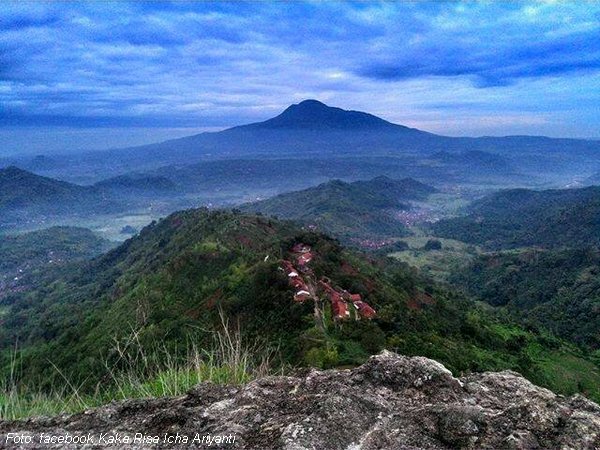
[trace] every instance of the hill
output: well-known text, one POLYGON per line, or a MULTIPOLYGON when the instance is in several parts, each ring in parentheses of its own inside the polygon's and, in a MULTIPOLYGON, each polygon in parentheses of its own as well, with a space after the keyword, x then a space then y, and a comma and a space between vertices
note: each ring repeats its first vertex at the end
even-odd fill
POLYGON ((0 271, 12 270, 17 269, 29 264, 33 260, 40 260, 53 259, 55 263, 77 259, 86 259, 101 253, 110 247, 110 243, 94 234, 91 230, 84 228, 60 226, 16 235, 0 235, 0 271))
POLYGON ((93 187, 82 186, 37 175, 13 166, 0 169, 0 225, 13 222, 30 223, 47 216, 60 216, 87 213, 99 213, 116 210, 120 208, 116 200, 109 198, 100 191, 93 187))
POLYGON ((13 166, 10 166, 0 170, 0 209, 14 209, 42 205, 46 205, 56 202, 78 202, 87 200, 90 196, 95 195, 94 191, 88 188, 69 183, 40 176, 13 166))
POLYGON ((166 177, 160 176, 134 173, 118 176, 103 180, 94 184, 97 189, 122 196, 156 196, 173 195, 177 190, 177 185, 172 181, 166 177))
POLYGON ((404 236, 408 231, 394 216, 394 211, 409 209, 408 200, 424 199, 436 189, 411 179, 396 180, 383 176, 371 180, 348 183, 338 180, 331 181, 305 190, 282 194, 263 201, 241 206, 241 210, 256 212, 297 221, 303 224, 314 226, 318 229, 344 239, 365 239, 377 237, 404 236))
POLYGON ((543 326, 557 335, 596 350, 600 348, 600 259, 600 251, 596 248, 545 250, 528 249, 520 251, 502 252, 482 255, 453 275, 451 281, 463 287, 472 295, 495 306, 504 306, 529 327, 543 326))
POLYGON ((436 235, 460 240, 470 243, 480 244, 492 249, 501 249, 531 246, 539 246, 547 248, 600 245, 600 187, 587 187, 589 188, 537 191, 522 189, 507 190, 492 194, 474 202, 469 209, 467 216, 441 221, 433 225, 433 230, 436 235))
POLYGON ((124 365, 141 364, 149 373, 167 357, 175 365, 187 350, 186 343, 192 342, 201 349, 210 347, 214 330, 222 326, 223 315, 249 343, 259 341, 276 349, 282 363, 323 367, 357 364, 386 346, 408 355, 424 355, 440 360, 455 371, 513 368, 538 382, 562 392, 586 391, 597 398, 600 378, 596 364, 583 358, 576 348, 548 336, 524 330, 454 292, 421 279, 415 272, 390 260, 373 260, 345 249, 325 235, 302 231, 291 225, 267 218, 219 211, 191 210, 176 213, 147 227, 136 236, 100 258, 70 266, 40 282, 40 287, 24 293, 14 293, 4 302, 5 312, 0 333, 1 367, 5 376, 17 377, 19 384, 47 390, 57 383, 64 385, 65 377, 82 392, 106 386, 124 365), (301 276, 288 274, 290 264, 298 265, 301 276), (14 345, 20 343, 16 355, 14 345))
POLYGON ((54 227, 46 229, 18 235, 0 235, 0 299, 12 292, 21 292, 31 288, 32 278, 41 271, 47 271, 54 267, 64 265, 74 261, 92 258, 108 250, 112 247, 111 243, 98 237, 91 231, 85 228, 69 227, 54 227))

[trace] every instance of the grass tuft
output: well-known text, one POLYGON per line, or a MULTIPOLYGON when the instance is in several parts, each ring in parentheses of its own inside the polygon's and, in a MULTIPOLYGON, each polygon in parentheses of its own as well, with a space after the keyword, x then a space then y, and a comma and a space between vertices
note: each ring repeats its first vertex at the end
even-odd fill
MULTIPOLYGON (((75 386, 61 373, 64 383, 49 391, 42 392, 33 387, 20 385, 15 381, 14 370, 0 389, 0 419, 13 420, 36 416, 45 416, 78 412, 116 400, 182 395, 201 382, 239 385, 272 373, 273 362, 278 352, 256 342, 248 344, 243 340, 238 327, 231 327, 221 314, 222 328, 213 334, 213 344, 210 349, 201 349, 193 342, 189 344, 184 360, 174 358, 164 347, 149 351, 140 345, 137 332, 132 332, 126 339, 116 340, 112 350, 118 354, 118 364, 105 365, 112 382, 97 387, 94 393, 83 393, 79 387, 75 386)), ((13 360, 13 367, 17 368, 17 361, 13 360)))

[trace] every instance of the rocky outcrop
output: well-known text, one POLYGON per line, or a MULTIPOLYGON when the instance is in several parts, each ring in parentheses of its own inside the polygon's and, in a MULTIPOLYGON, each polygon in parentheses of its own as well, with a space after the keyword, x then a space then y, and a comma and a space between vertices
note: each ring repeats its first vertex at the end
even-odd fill
POLYGON ((266 377, 241 387, 219 386, 207 383, 199 385, 182 397, 117 402, 78 414, 0 423, 0 448, 83 448, 81 444, 71 442, 88 437, 85 448, 218 448, 263 449, 278 448, 292 450, 317 449, 561 449, 600 449, 600 406, 580 396, 565 398, 532 384, 515 372, 483 373, 456 378, 441 364, 423 357, 409 357, 383 352, 359 367, 351 370, 310 371, 301 376, 266 377))

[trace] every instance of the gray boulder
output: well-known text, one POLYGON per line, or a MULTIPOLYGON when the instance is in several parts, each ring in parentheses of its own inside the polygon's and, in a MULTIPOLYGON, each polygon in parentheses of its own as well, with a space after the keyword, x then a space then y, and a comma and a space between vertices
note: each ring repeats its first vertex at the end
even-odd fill
POLYGON ((101 448, 105 449, 164 448, 285 449, 290 450, 323 449, 367 450, 374 449, 600 449, 600 406, 580 396, 566 398, 534 385, 515 372, 482 373, 456 378, 441 364, 423 357, 406 357, 385 351, 353 370, 311 371, 302 376, 282 376, 261 378, 242 387, 200 384, 185 395, 177 397, 116 402, 78 414, 0 423, 0 448, 101 448))

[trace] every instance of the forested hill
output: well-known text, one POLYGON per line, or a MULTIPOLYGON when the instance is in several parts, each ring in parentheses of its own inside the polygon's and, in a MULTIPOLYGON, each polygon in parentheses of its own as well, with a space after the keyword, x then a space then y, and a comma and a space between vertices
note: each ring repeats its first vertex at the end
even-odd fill
POLYGON ((12 271, 35 265, 47 263, 59 263, 65 260, 68 261, 91 258, 111 248, 110 242, 98 237, 91 230, 83 228, 62 226, 16 235, 8 235, 0 236, 0 273, 7 271, 12 271))
POLYGON ((38 289, 12 295, 5 301, 0 340, 3 375, 10 376, 13 361, 19 360, 18 377, 29 386, 51 387, 55 383, 65 383, 64 377, 82 390, 93 390, 98 383, 109 383, 113 372, 137 359, 123 359, 133 342, 149 356, 159 343, 161 351, 154 356, 177 359, 191 341, 203 349, 211 343, 212 331, 221 325, 221 313, 241 331, 244 339, 258 340, 276 348, 283 363, 328 367, 356 364, 385 347, 410 355, 425 355, 443 362, 454 371, 516 369, 533 380, 561 392, 585 391, 596 397, 600 379, 596 364, 580 356, 571 346, 542 333, 527 331, 481 308, 467 298, 420 278, 415 272, 390 260, 373 260, 342 248, 337 242, 321 234, 302 231, 288 223, 262 217, 218 211, 188 210, 172 215, 143 229, 141 233, 97 260, 71 265, 53 278, 41 280, 38 289), (323 300, 323 326, 315 321, 314 304, 296 301, 281 261, 290 258, 298 243, 311 248, 310 274, 315 279, 326 279, 327 285, 359 295, 377 312, 374 319, 333 321, 333 301, 323 300))
POLYGON ((600 251, 596 248, 578 248, 553 250, 535 249, 494 253, 481 255, 465 267, 457 271, 452 277, 453 282, 464 287, 472 295, 495 306, 505 306, 511 311, 524 323, 542 325, 557 335, 596 350, 600 349, 600 251))
POLYGON ((432 226, 436 235, 460 240, 471 243, 481 244, 491 249, 502 249, 529 246, 538 246, 551 248, 596 245, 600 245, 600 187, 594 186, 588 188, 538 191, 523 189, 506 190, 493 194, 473 203, 467 216, 440 221, 432 226))
POLYGON ((308 189, 278 195, 272 198, 242 206, 241 210, 261 213, 297 221, 303 224, 312 225, 321 230, 341 238, 363 238, 377 236, 400 236, 406 234, 406 229, 393 215, 393 210, 408 209, 410 200, 422 200, 437 189, 409 178, 398 180, 380 176, 371 180, 348 183, 338 180, 330 181, 308 189))
POLYGON ((33 215, 42 214, 54 215, 65 214, 71 214, 79 212, 98 213, 118 209, 117 202, 107 197, 99 190, 93 187, 77 185, 39 175, 11 166, 0 170, 0 223, 6 219, 7 215, 21 213, 23 220, 31 220, 33 215))
POLYGON ((13 166, 11 166, 0 170, 0 208, 14 208, 34 206, 52 202, 79 201, 87 198, 94 192, 88 188, 65 182, 60 181, 45 177, 39 176, 13 166))
MULTIPOLYGON (((61 226, 15 235, 0 235, 0 301, 8 301, 7 297, 14 293, 24 291, 41 286, 35 280, 42 275, 47 275, 75 261, 79 261, 91 258, 107 251, 114 246, 111 242, 96 236, 90 229, 61 226)), ((0 305, 0 317, 2 309, 0 305)))

